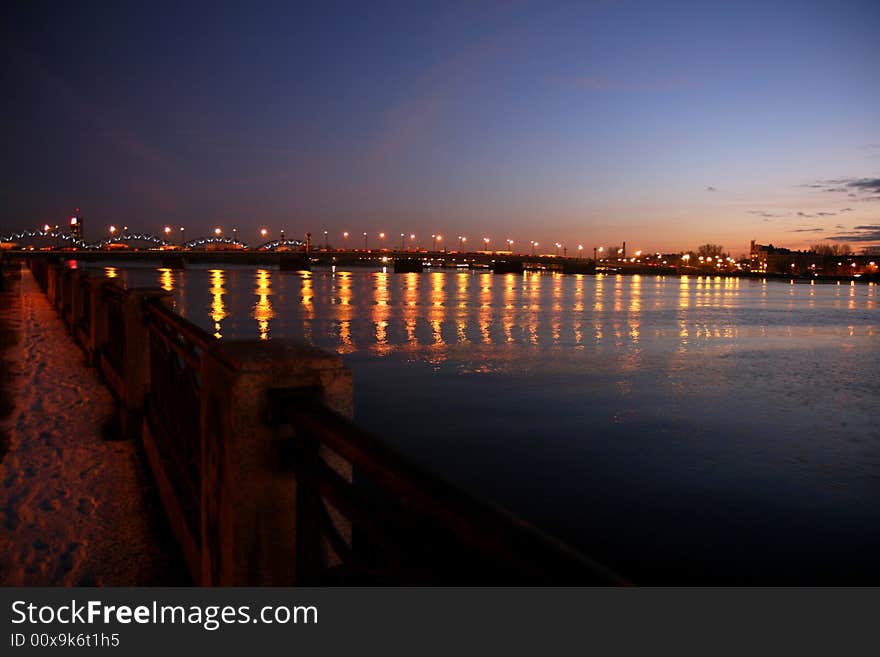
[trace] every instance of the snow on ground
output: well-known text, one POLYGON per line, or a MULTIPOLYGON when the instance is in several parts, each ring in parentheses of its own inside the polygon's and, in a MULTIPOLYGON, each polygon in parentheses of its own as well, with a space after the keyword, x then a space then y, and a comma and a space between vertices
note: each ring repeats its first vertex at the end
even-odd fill
POLYGON ((11 446, 0 464, 0 585, 159 585, 188 584, 174 546, 170 542, 138 442, 115 441, 102 438, 102 428, 113 414, 114 402, 107 388, 100 382, 96 370, 85 367, 85 358, 27 269, 21 276, 20 323, 21 337, 17 349, 15 410, 7 421, 11 446))

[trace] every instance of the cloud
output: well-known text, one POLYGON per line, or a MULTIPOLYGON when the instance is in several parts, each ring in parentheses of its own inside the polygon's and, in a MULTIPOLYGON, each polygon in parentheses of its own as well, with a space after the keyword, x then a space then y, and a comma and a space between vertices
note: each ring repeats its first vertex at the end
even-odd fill
POLYGON ((880 224, 868 224, 866 225, 860 225, 853 227, 851 232, 841 234, 829 237, 828 239, 833 241, 848 242, 880 242, 880 224))
POLYGON ((788 216, 787 213, 783 214, 777 214, 761 210, 748 210, 747 213, 755 215, 765 218, 776 218, 788 216))
POLYGON ((842 178, 823 180, 799 185, 802 187, 834 193, 847 193, 847 196, 853 198, 859 198, 864 201, 880 201, 880 178, 876 177, 856 178, 850 177, 848 178, 842 178))
POLYGON ((866 191, 872 194, 880 194, 880 178, 862 178, 864 179, 853 180, 846 185, 851 188, 855 188, 859 190, 866 191))
POLYGON ((824 232, 825 228, 800 228, 798 229, 794 229, 788 232, 803 233, 807 233, 814 232, 812 233, 820 232, 824 232))
POLYGON ((715 192, 719 190, 713 186, 707 186, 705 189, 705 191, 710 192, 715 192))
POLYGON ((851 212, 854 210, 851 208, 847 207, 842 209, 838 212, 843 213, 847 212, 851 212))
POLYGON ((825 217, 832 216, 836 216, 837 212, 828 212, 822 211, 814 213, 808 213, 797 211, 797 216, 808 218, 825 217))

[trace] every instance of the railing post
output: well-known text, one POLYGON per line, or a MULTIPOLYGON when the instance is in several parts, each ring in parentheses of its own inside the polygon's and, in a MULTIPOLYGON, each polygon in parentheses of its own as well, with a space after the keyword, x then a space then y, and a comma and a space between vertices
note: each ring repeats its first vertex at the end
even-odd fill
POLYGON ((149 337, 145 319, 145 303, 153 299, 157 299, 164 303, 170 303, 170 292, 157 288, 137 288, 127 290, 123 303, 123 320, 125 328, 125 336, 122 348, 122 357, 124 364, 121 389, 119 397, 122 438, 139 438, 141 429, 144 398, 149 386, 150 375, 149 352, 149 337))
POLYGON ((83 305, 82 300, 81 279, 84 275, 83 271, 79 269, 73 269, 70 275, 70 305, 68 319, 68 327, 75 341, 76 341, 76 326, 80 319, 83 305))
POLYGON ((59 292, 57 288, 58 279, 57 272, 61 265, 51 262, 46 264, 46 287, 45 292, 51 306, 55 306, 57 297, 59 292))
POLYGON ((104 278, 94 276, 87 279, 88 286, 85 293, 89 295, 89 311, 88 332, 86 336, 86 345, 87 357, 90 366, 98 367, 99 355, 107 336, 106 306, 103 295, 104 278))
POLYGON ((60 309, 62 319, 72 335, 74 332, 74 317, 75 295, 77 291, 78 284, 79 270, 73 268, 65 267, 62 271, 62 291, 60 309))
MULTIPOLYGON (((218 344, 217 348, 203 355, 201 376, 202 386, 202 505, 202 585, 291 585, 297 583, 296 530, 297 486, 289 471, 284 467, 277 433, 267 423, 269 390, 280 388, 299 388, 312 391, 323 404, 350 418, 353 406, 351 372, 343 366, 340 357, 309 346, 281 340, 267 342, 231 342, 218 344)), ((340 457, 322 452, 323 459, 342 476, 351 479, 351 466, 340 457)), ((350 538, 350 527, 344 526, 339 529, 350 538)), ((335 517, 334 523, 346 525, 335 517)))

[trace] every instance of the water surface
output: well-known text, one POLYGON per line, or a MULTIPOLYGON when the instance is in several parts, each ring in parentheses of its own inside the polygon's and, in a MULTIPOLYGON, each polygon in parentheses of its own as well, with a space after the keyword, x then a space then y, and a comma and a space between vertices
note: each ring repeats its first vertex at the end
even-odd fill
POLYGON ((504 505, 640 582, 880 583, 880 430, 877 422, 880 397, 880 296, 876 285, 818 284, 698 277, 511 275, 456 271, 397 274, 364 270, 300 273, 272 269, 195 267, 180 271, 148 269, 111 270, 132 285, 160 285, 171 291, 178 312, 223 339, 297 338, 339 353, 354 372, 356 421, 467 488, 504 505))

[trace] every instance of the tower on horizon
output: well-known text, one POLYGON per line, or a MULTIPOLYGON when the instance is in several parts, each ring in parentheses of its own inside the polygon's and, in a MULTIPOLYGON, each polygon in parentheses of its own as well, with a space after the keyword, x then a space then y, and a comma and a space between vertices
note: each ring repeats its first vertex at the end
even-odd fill
POLYGON ((78 207, 70 220, 70 234, 75 240, 83 240, 83 221, 80 215, 80 210, 78 207))

